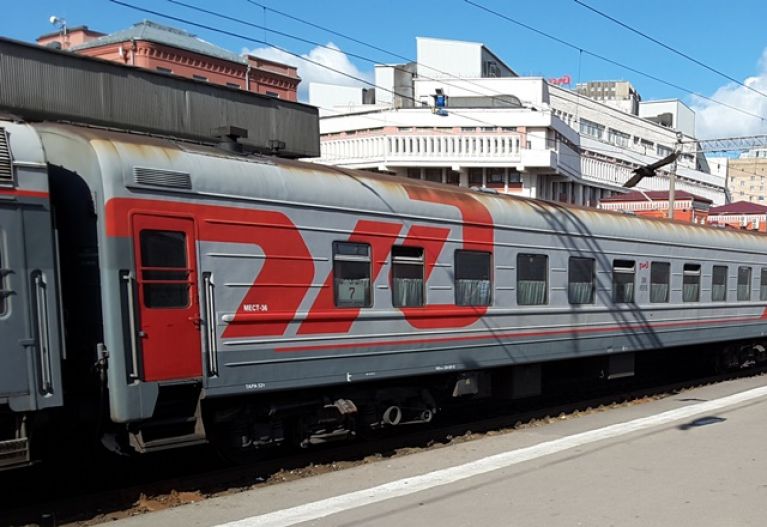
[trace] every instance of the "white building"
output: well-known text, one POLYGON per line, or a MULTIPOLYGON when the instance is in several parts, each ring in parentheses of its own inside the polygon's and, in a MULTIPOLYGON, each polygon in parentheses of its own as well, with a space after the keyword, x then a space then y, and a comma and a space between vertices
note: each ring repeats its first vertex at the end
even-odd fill
MULTIPOLYGON (((632 170, 672 153, 677 139, 673 129, 547 83, 543 78, 521 77, 481 44, 419 37, 417 64, 376 66, 375 104, 334 105, 330 98, 310 97, 310 102, 324 109, 320 124, 322 156, 317 162, 354 168, 375 169, 409 177, 469 186, 485 187, 532 197, 595 206, 601 198, 625 190, 620 186, 632 176, 632 170), (446 95, 446 108, 435 108, 435 95, 446 95)), ((692 148, 678 160, 677 188, 711 200, 716 204, 724 203, 724 178, 710 173, 705 158, 692 148)), ((668 173, 661 169, 657 177, 644 179, 638 188, 646 190, 668 189, 668 173)))

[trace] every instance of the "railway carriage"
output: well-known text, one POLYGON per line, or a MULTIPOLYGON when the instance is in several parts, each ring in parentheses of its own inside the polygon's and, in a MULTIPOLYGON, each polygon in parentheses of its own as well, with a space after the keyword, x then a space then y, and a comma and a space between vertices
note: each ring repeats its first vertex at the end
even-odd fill
POLYGON ((2 121, 0 128, 0 257, 0 466, 19 466, 30 460, 30 440, 53 419, 96 421, 117 448, 142 452, 215 440, 237 451, 287 441, 308 444, 346 437, 362 429, 429 421, 444 400, 457 397, 523 397, 540 392, 542 364, 591 356, 607 378, 632 375, 636 352, 718 341, 759 343, 767 330, 767 238, 754 234, 646 219, 368 173, 233 152, 201 144, 81 126, 2 121))

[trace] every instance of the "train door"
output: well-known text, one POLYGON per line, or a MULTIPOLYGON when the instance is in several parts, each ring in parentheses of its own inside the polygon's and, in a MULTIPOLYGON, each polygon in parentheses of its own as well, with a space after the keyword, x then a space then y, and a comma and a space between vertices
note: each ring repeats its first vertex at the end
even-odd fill
POLYGON ((139 335, 142 349, 143 379, 147 381, 157 381, 187 379, 200 377, 202 373, 200 308, 198 298, 198 286, 196 248, 193 219, 141 214, 133 217, 133 238, 138 290, 139 316, 139 335))

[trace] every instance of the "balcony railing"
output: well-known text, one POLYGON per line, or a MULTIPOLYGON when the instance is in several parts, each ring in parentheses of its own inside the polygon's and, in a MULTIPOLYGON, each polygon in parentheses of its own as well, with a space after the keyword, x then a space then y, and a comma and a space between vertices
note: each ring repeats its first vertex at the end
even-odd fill
POLYGON ((321 144, 321 161, 333 164, 394 163, 441 162, 446 163, 521 162, 521 136, 517 132, 512 134, 462 135, 432 135, 396 134, 383 136, 349 137, 338 139, 323 140, 321 144))

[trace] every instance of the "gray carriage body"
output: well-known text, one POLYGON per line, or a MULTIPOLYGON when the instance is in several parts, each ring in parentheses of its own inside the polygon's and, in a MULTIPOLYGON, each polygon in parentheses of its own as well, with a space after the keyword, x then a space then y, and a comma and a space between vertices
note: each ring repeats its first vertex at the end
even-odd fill
MULTIPOLYGON (((107 354, 111 419, 117 423, 151 419, 160 387, 191 381, 201 383, 203 399, 284 391, 435 373, 490 368, 693 344, 763 337, 767 328, 764 300, 760 300, 762 267, 767 265, 767 236, 652 220, 303 163, 231 154, 209 147, 144 136, 56 124, 36 124, 25 127, 26 147, 10 142, 39 164, 36 174, 19 173, 19 181, 40 176, 39 166, 46 166, 53 186, 77 187, 82 202, 92 204, 93 248, 79 247, 78 263, 68 265, 69 274, 80 265, 97 269, 100 310, 91 323, 104 328, 100 335, 107 354), (145 267, 136 251, 153 221, 160 233, 180 232, 187 237, 191 324, 146 325, 152 314, 139 293, 147 272, 163 272, 163 266, 145 267), (370 246, 370 307, 346 308, 333 305, 334 243, 350 241, 370 246), (492 252, 491 303, 487 306, 455 306, 455 257, 460 250, 492 252), (392 247, 404 245, 424 249, 426 273, 423 307, 397 308, 392 300, 392 247), (519 254, 547 255, 547 299, 544 305, 518 305, 517 260, 519 254), (594 303, 571 305, 568 295, 568 265, 571 256, 595 259, 594 303), (613 303, 613 261, 635 261, 635 302, 613 303), (651 262, 670 263, 669 302, 650 303, 651 262), (197 340, 190 350, 165 349, 172 362, 145 356, 161 331, 175 333, 178 347, 189 334, 197 340), (699 302, 683 302, 684 264, 699 265, 699 302), (711 301, 713 265, 728 266, 726 301, 711 301), (738 267, 751 267, 749 300, 737 301, 738 267), (152 375, 147 375, 148 364, 160 364, 152 375)), ((29 365, 13 362, 13 373, 0 369, 0 398, 29 365)), ((63 271, 64 306, 79 290, 67 285, 63 271)), ((26 234, 13 243, 36 243, 26 234)), ((61 246, 61 254, 75 247, 61 246)))

